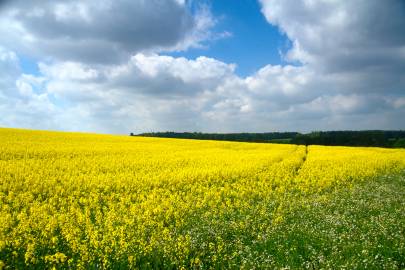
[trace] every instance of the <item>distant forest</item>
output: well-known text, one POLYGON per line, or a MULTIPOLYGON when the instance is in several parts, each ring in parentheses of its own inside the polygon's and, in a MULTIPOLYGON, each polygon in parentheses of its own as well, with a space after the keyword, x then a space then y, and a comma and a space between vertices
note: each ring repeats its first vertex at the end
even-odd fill
POLYGON ((279 132, 257 133, 211 133, 189 132, 158 132, 144 133, 135 135, 131 132, 131 136, 161 137, 166 138, 198 139, 203 140, 217 140, 230 141, 249 142, 272 143, 282 143, 306 145, 320 145, 343 146, 371 146, 380 147, 401 148, 405 148, 405 131, 393 131, 369 130, 367 131, 319 131, 306 134, 295 132, 279 132))

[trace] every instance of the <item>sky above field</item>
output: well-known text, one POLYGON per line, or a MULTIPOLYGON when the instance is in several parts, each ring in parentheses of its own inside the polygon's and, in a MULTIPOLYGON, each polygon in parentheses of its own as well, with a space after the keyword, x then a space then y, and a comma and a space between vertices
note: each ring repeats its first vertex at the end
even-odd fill
POLYGON ((125 134, 131 132, 170 131, 234 132, 298 131, 354 129, 405 129, 405 1, 401 0, 258 0, 147 0, 60 0, 4 1, 0 2, 0 126, 125 134))

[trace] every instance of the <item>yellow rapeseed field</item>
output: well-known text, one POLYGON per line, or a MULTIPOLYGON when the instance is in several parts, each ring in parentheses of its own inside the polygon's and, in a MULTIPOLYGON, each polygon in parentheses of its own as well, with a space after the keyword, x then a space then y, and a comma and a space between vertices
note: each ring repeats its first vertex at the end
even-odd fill
POLYGON ((266 240, 267 233, 277 226, 283 226, 284 215, 288 210, 285 204, 291 194, 302 196, 316 192, 323 192, 363 181, 372 181, 376 176, 405 170, 405 151, 390 149, 283 145, 153 138, 72 133, 0 129, 0 269, 33 267, 38 269, 57 268, 79 268, 84 269, 121 268, 192 268, 196 269, 221 268, 226 261, 242 266, 244 258, 255 255, 255 251, 248 249, 255 243, 266 240))

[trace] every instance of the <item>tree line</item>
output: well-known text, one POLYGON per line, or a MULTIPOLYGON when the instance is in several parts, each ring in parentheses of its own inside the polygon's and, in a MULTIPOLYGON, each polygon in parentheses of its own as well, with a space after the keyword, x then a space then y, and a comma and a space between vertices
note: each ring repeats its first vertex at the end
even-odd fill
POLYGON ((255 133, 212 133, 190 132, 153 132, 137 134, 130 133, 131 136, 162 137, 165 138, 176 138, 189 139, 212 140, 234 141, 245 142, 274 143, 285 143, 305 145, 319 145, 342 146, 365 146, 384 147, 405 148, 405 131, 366 130, 368 131, 316 131, 304 134, 297 132, 277 132, 255 133))

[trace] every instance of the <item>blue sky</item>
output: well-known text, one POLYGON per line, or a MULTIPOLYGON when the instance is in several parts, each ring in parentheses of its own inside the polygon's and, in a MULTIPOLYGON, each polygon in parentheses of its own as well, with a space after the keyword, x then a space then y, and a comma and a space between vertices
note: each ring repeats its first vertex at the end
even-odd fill
POLYGON ((405 2, 401 0, 382 1, 378 0, 329 1, 325 0, 131 0, 59 0, 19 1, 8 1, 0 7, 0 114, 0 126, 13 127, 126 134, 150 131, 253 132, 290 131, 389 129, 405 129, 405 31, 405 2))
MULTIPOLYGON (((237 64, 236 73, 241 76, 248 76, 267 64, 277 65, 286 63, 279 53, 284 53, 291 47, 291 43, 287 37, 275 26, 268 23, 260 10, 262 6, 255 0, 243 0, 241 1, 227 0, 203 2, 209 6, 213 14, 218 21, 214 31, 219 33, 226 32, 230 32, 230 36, 209 42, 203 49, 193 48, 184 52, 176 52, 168 54, 175 56, 184 56, 188 58, 195 58, 202 55, 220 60, 227 63, 233 63, 237 64)), ((199 1, 197 4, 202 5, 199 1)))
POLYGON ((24 73, 28 74, 37 75, 35 76, 40 75, 38 67, 38 60, 32 57, 25 55, 19 55, 20 65, 24 73))

